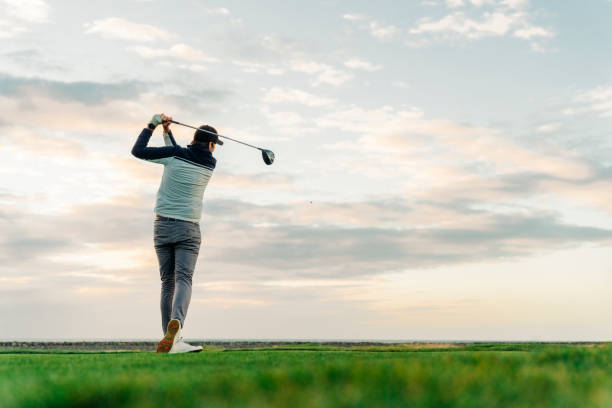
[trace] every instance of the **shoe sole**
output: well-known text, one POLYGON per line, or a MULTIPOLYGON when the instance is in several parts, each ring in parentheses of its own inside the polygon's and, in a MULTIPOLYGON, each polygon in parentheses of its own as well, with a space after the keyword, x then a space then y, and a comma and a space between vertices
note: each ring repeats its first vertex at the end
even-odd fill
POLYGON ((167 353, 171 350, 173 345, 180 326, 180 322, 176 319, 172 319, 168 324, 165 336, 157 345, 157 353, 167 353))

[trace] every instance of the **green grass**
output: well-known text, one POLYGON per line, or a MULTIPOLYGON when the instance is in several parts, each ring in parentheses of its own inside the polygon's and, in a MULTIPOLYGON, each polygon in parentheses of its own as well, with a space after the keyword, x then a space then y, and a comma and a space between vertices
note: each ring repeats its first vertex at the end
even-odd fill
POLYGON ((0 407, 8 407, 206 407, 461 407, 612 407, 612 345, 581 346, 534 344, 481 344, 464 346, 443 345, 432 348, 414 346, 364 347, 349 349, 311 345, 227 351, 217 349, 189 355, 159 355, 148 352, 121 353, 0 351, 0 407))

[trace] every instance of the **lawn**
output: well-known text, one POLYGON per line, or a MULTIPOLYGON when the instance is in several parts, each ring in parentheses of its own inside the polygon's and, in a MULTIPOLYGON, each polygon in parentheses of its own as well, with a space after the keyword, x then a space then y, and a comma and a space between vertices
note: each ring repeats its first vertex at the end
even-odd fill
POLYGON ((150 352, 80 352, 0 350, 0 407, 252 407, 500 407, 612 407, 612 344, 583 345, 527 344, 481 344, 483 345, 428 347, 402 346, 347 348, 323 347, 312 345, 244 350, 208 349, 199 354, 177 355, 160 355, 150 352))

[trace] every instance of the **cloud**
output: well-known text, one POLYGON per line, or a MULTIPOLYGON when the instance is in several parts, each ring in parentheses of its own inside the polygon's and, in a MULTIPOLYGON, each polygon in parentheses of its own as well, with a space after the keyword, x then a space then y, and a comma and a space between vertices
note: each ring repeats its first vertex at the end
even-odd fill
POLYGON ((44 0, 3 0, 0 3, 4 5, 3 10, 4 15, 15 18, 22 21, 30 23, 43 23, 48 21, 48 16, 50 7, 44 0))
POLYGON ((252 73, 265 73, 269 75, 280 75, 284 74, 285 70, 277 65, 275 64, 268 64, 250 61, 235 60, 231 62, 237 66, 241 68, 243 72, 252 73))
POLYGON ((215 174, 213 180, 210 185, 214 188, 229 189, 261 189, 262 185, 264 185, 268 188, 281 189, 287 189, 295 186, 295 178, 291 176, 271 173, 241 174, 237 174, 229 172, 221 172, 215 174))
POLYGON ((369 24, 369 30, 371 35, 376 38, 380 40, 389 40, 396 36, 400 31, 400 29, 394 25, 386 24, 373 20, 369 24))
POLYGON ((137 46, 129 48, 131 50, 135 52, 142 57, 145 58, 171 57, 183 60, 190 61, 218 62, 218 59, 206 55, 201 51, 194 48, 186 44, 179 43, 174 45, 167 49, 165 48, 154 48, 143 46, 137 46))
POLYGON ((267 90, 263 98, 263 102, 276 104, 289 102, 290 103, 297 103, 312 107, 326 106, 335 103, 333 99, 321 97, 301 90, 289 88, 274 87, 267 90))
POLYGON ((591 112, 599 114, 600 117, 608 117, 612 116, 612 86, 608 85, 601 85, 597 87, 580 93, 573 98, 576 106, 565 110, 564 113, 569 114, 573 114, 591 112))
POLYGON ((5 136, 4 151, 18 151, 22 154, 31 156, 37 160, 41 155, 46 155, 58 157, 65 157, 85 159, 88 153, 83 144, 70 138, 64 136, 59 132, 38 129, 34 130, 25 126, 14 125, 10 126, 4 125, 0 125, 0 129, 5 136))
MULTIPOLYGON (((465 0, 448 0, 445 5, 452 10, 461 8, 461 11, 454 11, 440 18, 425 17, 418 20, 416 25, 409 30, 412 38, 407 41, 408 45, 422 46, 430 41, 454 40, 461 39, 476 40, 487 37, 501 37, 511 35, 522 40, 549 39, 556 35, 553 31, 530 23, 531 16, 527 7, 529 1, 521 0, 507 0, 498 2, 491 0, 469 0, 470 8, 465 0)), ((544 46, 538 42, 531 42, 531 48, 540 52, 544 46)))
POLYGON ((496 0, 469 0, 469 3, 476 7, 481 7, 488 4, 495 4, 496 0))
POLYGON ((524 8, 528 5, 529 1, 530 0, 502 0, 499 5, 505 6, 512 9, 519 9, 524 8))
POLYGON ((0 20, 0 39, 14 38, 23 33, 29 31, 29 25, 36 24, 45 23, 49 21, 48 17, 50 7, 44 0, 0 0, 0 6, 3 6, 3 16, 0 20))
POLYGON ((271 111, 266 107, 262 108, 262 112, 269 122, 272 127, 281 128, 288 132, 292 132, 295 127, 302 124, 306 122, 306 121, 299 113, 291 111, 271 111))
POLYGON ((203 9, 204 14, 215 15, 224 15, 226 16, 231 14, 230 10, 226 9, 228 8, 218 7, 220 8, 207 8, 203 9))
MULTIPOLYGON (((395 219, 395 225, 374 223, 378 219, 390 219, 393 207, 376 202, 343 204, 319 203, 312 213, 314 224, 303 216, 307 208, 280 205, 251 207, 248 203, 224 202, 225 212, 215 203, 210 203, 209 209, 215 213, 221 212, 213 234, 224 241, 230 239, 234 246, 225 248, 222 242, 211 242, 211 260, 218 262, 222 259, 231 264, 267 264, 267 276, 300 277, 327 277, 370 276, 390 271, 452 264, 520 256, 562 247, 574 242, 610 240, 612 232, 602 229, 565 225, 549 214, 536 212, 499 215, 480 210, 472 213, 474 223, 470 226, 460 227, 431 225, 414 228, 420 205, 397 205, 409 209, 407 214, 395 219), (240 230, 249 240, 241 240, 232 231, 240 230), (241 220, 230 220, 230 214, 240 214, 241 220), (369 226, 360 226, 351 222, 367 222, 369 226), (363 216, 370 221, 359 221, 363 216), (243 224, 248 220, 252 221, 250 225, 243 224), (532 245, 537 242, 537 249, 532 245)), ((464 210, 456 208, 457 214, 464 210)))
POLYGON ((396 81, 392 81, 392 85, 395 87, 403 89, 410 89, 411 87, 410 83, 400 80, 394 80, 396 81))
POLYGON ((545 123, 540 125, 536 127, 536 131, 539 133, 550 133, 559 130, 562 125, 561 123, 557 122, 548 122, 550 123, 545 123))
POLYGON ((104 19, 96 20, 90 23, 86 23, 83 25, 86 34, 98 34, 104 38, 113 39, 118 39, 139 42, 152 42, 169 39, 170 35, 167 31, 151 25, 131 22, 122 18, 114 17, 104 19))
POLYGON ((361 21, 366 20, 369 18, 368 17, 362 14, 345 14, 341 17, 343 17, 343 19, 351 21, 361 21))
POLYGON ((367 61, 355 58, 345 61, 344 65, 349 68, 368 71, 371 72, 379 70, 383 68, 381 65, 377 65, 367 61))
POLYGON ((214 99, 218 100, 226 97, 228 91, 224 89, 204 88, 194 89, 191 83, 185 85, 184 94, 180 89, 160 90, 162 86, 156 83, 133 81, 125 81, 113 83, 83 81, 79 82, 67 82, 33 78, 23 78, 0 75, 0 108, 8 115, 4 121, 6 125, 24 126, 33 128, 74 133, 120 133, 139 128, 156 111, 176 112, 182 111, 188 116, 199 102, 214 99), (23 101, 27 101, 28 109, 23 109, 23 101))
POLYGON ((514 31, 513 35, 518 38, 525 39, 530 39, 534 37, 543 37, 550 38, 555 36, 554 32, 553 32, 542 27, 537 27, 528 26, 514 31))
POLYGON ((401 32, 399 28, 391 24, 386 24, 371 18, 366 15, 360 14, 343 14, 343 19, 356 23, 359 28, 367 31, 375 38, 381 41, 389 41, 401 32))
MULTIPOLYGON (((373 276, 393 271, 527 256, 588 242, 602 242, 612 239, 612 230, 563 224, 554 213, 532 210, 501 214, 467 207, 456 204, 452 207, 424 202, 409 202, 400 199, 393 201, 379 201, 336 203, 258 205, 234 200, 208 200, 205 204, 205 212, 216 216, 206 223, 205 246, 207 265, 218 265, 223 272, 207 271, 208 279, 253 279, 257 277, 274 280, 303 279, 344 279, 348 277, 373 276), (422 214, 427 207, 442 214, 450 209, 458 218, 448 224, 423 224, 422 214)), ((155 267, 155 260, 150 246, 152 197, 127 200, 118 197, 106 202, 75 206, 63 214, 52 216, 15 212, 10 220, 0 220, 1 228, 6 232, 0 242, 1 265, 19 265, 19 276, 40 275, 39 265, 51 261, 44 274, 61 267, 66 272, 91 274, 97 271, 124 268, 124 277, 133 283, 139 281, 142 268, 155 267), (110 268, 104 259, 110 256, 125 260, 110 268), (62 239, 58 241, 54 231, 62 231, 62 239)), ((11 268, 1 268, 5 277, 15 276, 11 268)))
POLYGON ((463 0, 446 0, 446 3, 447 7, 451 8, 455 8, 463 6, 465 4, 463 0))
POLYGON ((0 20, 0 39, 6 39, 15 37, 27 31, 27 28, 20 24, 12 21, 0 20))
POLYGON ((354 76, 350 73, 335 68, 329 65, 312 61, 295 60, 290 63, 291 70, 298 72, 302 72, 316 77, 312 84, 316 86, 323 84, 327 84, 335 86, 341 85, 351 80, 354 76))
POLYGON ((493 13, 485 13, 481 21, 477 21, 470 18, 460 11, 446 16, 439 20, 433 20, 429 18, 422 18, 415 27, 410 30, 410 34, 439 34, 449 36, 465 37, 469 39, 477 39, 486 36, 500 36, 506 34, 517 21, 518 16, 509 15, 497 12, 493 13))
POLYGON ((28 95, 45 96, 61 101, 77 101, 86 104, 99 104, 114 99, 126 99, 142 93, 149 88, 151 84, 138 81, 126 81, 114 83, 105 83, 89 81, 84 81, 66 82, 50 80, 39 78, 27 78, 4 75, 0 74, 0 93, 5 96, 21 96, 28 95))
MULTIPOLYGON (((454 11, 440 18, 426 17, 421 17, 411 29, 404 30, 391 24, 385 24, 364 15, 352 14, 345 14, 342 18, 356 23, 359 28, 369 31, 372 36, 380 40, 390 40, 404 31, 411 35, 406 41, 406 45, 422 46, 433 40, 451 40, 462 39, 475 40, 487 37, 500 37, 511 34, 516 38, 524 40, 551 38, 556 35, 553 31, 529 23, 530 15, 527 10, 528 0, 507 0, 498 2, 494 0, 445 0, 446 8, 453 10, 461 9, 461 11, 454 11)), ((532 48, 537 49, 543 46, 539 43, 532 43, 532 48)))
POLYGON ((513 203, 518 199, 527 200, 545 191, 561 200, 591 205, 609 211, 612 207, 604 204, 600 191, 611 182, 607 174, 601 174, 596 166, 572 152, 531 141, 528 146, 508 139, 501 131, 442 120, 428 119, 418 110, 397 110, 387 107, 370 110, 353 107, 323 115, 315 122, 319 127, 336 129, 361 135, 356 143, 329 143, 326 148, 333 149, 340 157, 335 160, 335 165, 377 183, 393 183, 397 186, 398 178, 404 179, 403 190, 407 195, 433 202, 452 200, 496 204, 513 203), (362 146, 368 146, 365 152, 362 146))

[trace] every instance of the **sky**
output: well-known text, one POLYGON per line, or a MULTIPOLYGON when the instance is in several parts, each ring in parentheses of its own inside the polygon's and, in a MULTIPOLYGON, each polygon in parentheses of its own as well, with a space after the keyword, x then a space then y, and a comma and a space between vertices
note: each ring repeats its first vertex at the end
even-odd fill
MULTIPOLYGON (((214 125, 220 133, 275 151, 276 163, 266 167, 257 151, 229 141, 216 149, 217 167, 205 193, 201 226, 203 239, 184 336, 203 339, 544 340, 612 340, 612 56, 611 1, 562 2, 549 0, 279 1, 104 1, 0 0, 0 157, 0 339, 155 339, 161 335, 158 264, 152 244, 153 208, 163 166, 138 160, 129 154, 134 141, 153 114, 163 112, 184 123, 214 125)), ((193 131, 176 126, 173 133, 179 144, 189 144, 193 131)), ((159 128, 150 144, 164 145, 159 128)))

